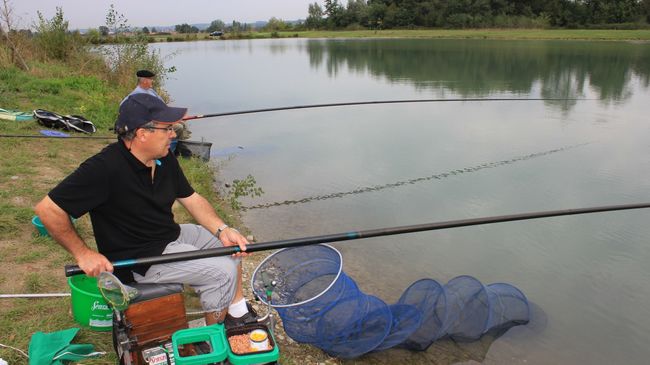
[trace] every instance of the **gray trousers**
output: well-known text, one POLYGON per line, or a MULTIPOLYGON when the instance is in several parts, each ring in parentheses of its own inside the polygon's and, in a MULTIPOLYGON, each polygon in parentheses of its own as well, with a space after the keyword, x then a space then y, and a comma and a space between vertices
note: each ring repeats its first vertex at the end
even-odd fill
MULTIPOLYGON (((223 256, 186 261, 152 265, 144 276, 134 273, 134 279, 139 283, 181 283, 190 285, 199 296, 204 310, 211 312, 219 312, 225 310, 231 303, 236 291, 238 276, 238 266, 241 259, 235 259, 229 256, 223 256)), ((201 226, 192 224, 180 224, 181 231, 177 240, 168 244, 163 253, 164 254, 223 247, 222 243, 207 230, 201 226)))

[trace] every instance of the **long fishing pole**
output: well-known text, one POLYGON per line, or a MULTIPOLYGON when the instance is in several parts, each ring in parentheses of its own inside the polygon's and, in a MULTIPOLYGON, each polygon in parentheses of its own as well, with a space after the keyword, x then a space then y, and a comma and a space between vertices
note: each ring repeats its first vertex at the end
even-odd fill
POLYGON ((556 98, 456 98, 452 99, 416 99, 394 100, 365 101, 357 102, 330 103, 322 104, 315 104, 279 107, 248 110, 189 116, 183 118, 184 121, 214 117, 247 114, 269 112, 289 110, 315 108, 338 107, 360 105, 387 104, 408 103, 450 102, 483 102, 526 101, 565 101, 594 100, 592 99, 578 99, 556 98))
MULTIPOLYGON (((324 104, 314 104, 291 106, 268 108, 257 109, 227 112, 187 116, 182 119, 185 121, 224 116, 248 114, 289 110, 315 108, 338 107, 360 105, 387 104, 410 103, 447 102, 479 102, 483 101, 488 102, 519 101, 573 101, 596 100, 594 99, 578 99, 556 98, 456 98, 454 99, 416 99, 394 100, 363 101, 359 102, 328 103, 324 104)), ((48 135, 22 135, 0 134, 0 138, 60 138, 83 139, 113 139, 116 137, 102 137, 94 136, 84 137, 80 136, 48 135)))
MULTIPOLYGON (((431 223, 356 231, 284 240, 265 242, 248 245, 246 252, 250 253, 260 251, 342 241, 435 230, 496 223, 534 219, 561 216, 613 211, 650 208, 650 202, 634 204, 601 206, 572 209, 545 211, 496 216, 431 223)), ((148 265, 190 260, 212 257, 230 255, 241 251, 238 246, 232 246, 196 251, 183 252, 150 257, 116 261, 112 262, 113 267, 121 268, 139 265, 148 265)), ((65 274, 67 277, 84 273, 77 265, 65 265, 65 274)))

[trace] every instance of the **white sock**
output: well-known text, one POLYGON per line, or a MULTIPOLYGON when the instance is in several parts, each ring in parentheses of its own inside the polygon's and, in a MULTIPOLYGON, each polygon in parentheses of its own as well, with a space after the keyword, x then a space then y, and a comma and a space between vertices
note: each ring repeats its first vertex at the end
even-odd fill
POLYGON ((245 299, 243 297, 240 301, 230 304, 228 308, 228 312, 232 317, 239 318, 246 314, 248 310, 245 299))

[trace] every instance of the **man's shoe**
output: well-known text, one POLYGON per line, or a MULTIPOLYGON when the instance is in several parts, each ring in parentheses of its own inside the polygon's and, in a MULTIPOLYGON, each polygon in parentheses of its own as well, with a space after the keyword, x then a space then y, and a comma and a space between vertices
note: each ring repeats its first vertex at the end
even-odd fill
POLYGON ((227 314, 224 321, 224 325, 227 330, 233 328, 240 327, 249 324, 257 323, 258 314, 247 301, 246 304, 249 311, 241 317, 234 317, 229 314, 227 314))

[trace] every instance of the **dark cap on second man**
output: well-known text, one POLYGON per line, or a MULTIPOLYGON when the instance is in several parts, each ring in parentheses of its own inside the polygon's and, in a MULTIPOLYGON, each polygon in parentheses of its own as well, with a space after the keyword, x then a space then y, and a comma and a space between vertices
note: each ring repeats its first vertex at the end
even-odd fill
POLYGON ((151 78, 155 77, 155 73, 152 72, 148 70, 139 70, 136 72, 136 76, 138 77, 151 78))

